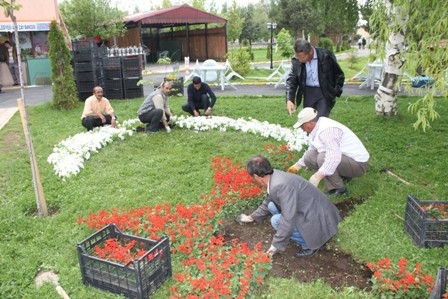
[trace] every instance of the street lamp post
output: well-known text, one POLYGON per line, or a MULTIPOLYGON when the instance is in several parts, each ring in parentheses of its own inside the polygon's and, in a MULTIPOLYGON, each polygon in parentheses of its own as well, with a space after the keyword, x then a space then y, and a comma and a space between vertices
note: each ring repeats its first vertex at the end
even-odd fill
POLYGON ((273 69, 273 32, 276 28, 277 24, 272 22, 268 23, 267 24, 268 31, 269 29, 271 33, 270 50, 270 69, 273 69))

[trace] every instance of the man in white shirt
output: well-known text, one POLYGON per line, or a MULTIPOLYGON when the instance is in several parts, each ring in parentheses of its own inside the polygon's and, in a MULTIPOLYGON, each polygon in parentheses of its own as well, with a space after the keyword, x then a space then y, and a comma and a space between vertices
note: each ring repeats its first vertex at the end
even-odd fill
POLYGON ((338 196, 347 194, 347 189, 343 182, 362 175, 368 170, 369 154, 361 141, 350 129, 336 121, 326 117, 318 117, 318 113, 314 108, 306 107, 298 115, 298 122, 293 126, 297 129, 300 128, 309 134, 309 147, 302 157, 288 169, 288 172, 296 173, 304 166, 317 172, 308 180, 317 187, 322 179, 325 187, 328 191, 328 194, 338 196))

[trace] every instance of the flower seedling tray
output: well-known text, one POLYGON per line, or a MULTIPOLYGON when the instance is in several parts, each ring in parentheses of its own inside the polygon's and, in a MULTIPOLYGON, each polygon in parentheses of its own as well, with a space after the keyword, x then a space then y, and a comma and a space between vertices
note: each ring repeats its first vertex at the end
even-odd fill
POLYGON ((100 289, 123 295, 128 298, 146 299, 160 287, 165 280, 169 279, 172 275, 169 241, 166 236, 156 241, 126 234, 121 232, 114 224, 110 224, 101 229, 81 242, 77 244, 77 249, 83 283, 100 289), (99 258, 94 254, 96 246, 104 246, 105 242, 110 239, 115 239, 121 243, 126 244, 135 240, 136 247, 141 250, 147 251, 137 259, 130 261, 125 265, 120 263, 99 258))
POLYGON ((404 224, 406 232, 411 236, 418 247, 440 247, 446 245, 448 242, 448 220, 446 217, 442 217, 428 210, 428 206, 433 205, 440 205, 448 207, 448 201, 428 201, 430 200, 421 201, 414 196, 409 194, 407 197, 407 202, 406 207, 404 224))
POLYGON ((443 297, 442 296, 448 291, 446 290, 447 284, 447 269, 443 268, 440 268, 437 275, 434 288, 430 295, 429 299, 442 299, 443 297))

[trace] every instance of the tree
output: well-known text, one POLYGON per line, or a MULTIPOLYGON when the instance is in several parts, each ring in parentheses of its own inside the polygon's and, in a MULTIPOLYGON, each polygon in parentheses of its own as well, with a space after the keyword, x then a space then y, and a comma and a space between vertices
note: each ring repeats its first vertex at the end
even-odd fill
POLYGON ((417 65, 422 73, 434 78, 433 88, 417 101, 409 105, 408 109, 418 117, 413 127, 417 128, 421 126, 423 130, 430 126, 430 122, 439 116, 435 109, 438 100, 434 95, 437 90, 443 97, 447 97, 446 80, 446 73, 448 58, 448 49, 446 43, 448 36, 446 30, 448 23, 445 14, 448 8, 448 1, 438 1, 416 0, 410 2, 406 0, 377 0, 374 4, 373 14, 370 20, 372 31, 372 36, 382 45, 379 49, 386 49, 379 53, 382 57, 386 56, 385 74, 375 97, 376 114, 388 116, 397 114, 396 104, 400 80, 399 76, 404 72, 415 74, 417 65), (406 52, 403 52, 404 44, 408 45, 406 52), (410 63, 405 64, 406 58, 410 63))
POLYGON ((229 9, 226 15, 228 22, 228 31, 227 35, 230 42, 234 42, 238 39, 240 38, 242 31, 244 19, 241 14, 241 10, 237 5, 235 0, 233 0, 232 5, 229 9))
POLYGON ((126 31, 124 21, 125 13, 116 8, 111 6, 111 0, 66 0, 59 5, 59 7, 61 14, 70 36, 74 37, 81 36, 90 37, 99 36, 103 39, 106 40, 113 36, 122 36, 126 31))
POLYGON ((260 5, 249 4, 248 6, 241 9, 244 17, 244 21, 240 38, 242 40, 247 40, 251 46, 252 42, 259 40, 264 36, 267 29, 266 25, 268 21, 268 18, 266 13, 260 5))
POLYGON ((49 51, 49 57, 51 62, 52 72, 51 78, 53 83, 52 88, 53 97, 52 100, 53 106, 57 109, 64 110, 73 109, 78 101, 73 70, 71 63, 71 54, 66 44, 62 33, 57 26, 57 22, 52 21, 50 25, 50 30, 48 36, 50 48, 49 51))
POLYGON ((292 57, 294 53, 293 48, 294 40, 293 38, 288 31, 283 28, 282 28, 276 37, 277 42, 281 55, 282 58, 290 58, 292 57))
POLYGON ((277 20, 278 27, 288 29, 294 37, 302 36, 302 32, 309 33, 314 33, 319 34, 318 26, 321 22, 319 15, 312 5, 310 1, 302 0, 279 0, 278 5, 278 12, 274 19, 277 20))
POLYGON ((373 12, 373 2, 376 0, 367 0, 363 3, 365 4, 360 5, 359 10, 361 14, 362 18, 365 23, 361 26, 366 32, 370 32, 371 31, 370 27, 370 23, 369 21, 371 16, 373 12))

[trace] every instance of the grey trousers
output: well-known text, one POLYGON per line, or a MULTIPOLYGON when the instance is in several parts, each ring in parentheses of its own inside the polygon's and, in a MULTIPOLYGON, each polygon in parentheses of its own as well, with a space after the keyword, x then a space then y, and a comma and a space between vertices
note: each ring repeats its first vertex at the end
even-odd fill
MULTIPOLYGON (((367 171, 368 167, 368 162, 358 162, 351 158, 344 155, 342 155, 340 163, 337 168, 333 175, 327 176, 323 179, 324 185, 327 190, 330 190, 344 187, 343 178, 349 178, 358 177, 362 175, 367 171)), ((312 170, 317 171, 321 167, 324 162, 326 152, 318 153, 316 149, 312 151, 309 151, 305 154, 304 159, 305 165, 312 170)))

